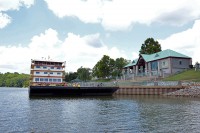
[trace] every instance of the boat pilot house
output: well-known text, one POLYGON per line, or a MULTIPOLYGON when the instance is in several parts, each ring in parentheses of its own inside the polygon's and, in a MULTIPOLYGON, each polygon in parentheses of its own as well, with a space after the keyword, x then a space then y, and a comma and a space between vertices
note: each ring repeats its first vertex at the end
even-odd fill
POLYGON ((163 51, 152 54, 146 55, 148 54, 140 54, 138 59, 136 59, 134 60, 123 68, 123 75, 125 79, 132 79, 136 76, 158 77, 165 77, 182 71, 191 67, 192 65, 192 58, 190 57, 174 51, 172 50, 166 49, 168 50, 163 50, 163 51))

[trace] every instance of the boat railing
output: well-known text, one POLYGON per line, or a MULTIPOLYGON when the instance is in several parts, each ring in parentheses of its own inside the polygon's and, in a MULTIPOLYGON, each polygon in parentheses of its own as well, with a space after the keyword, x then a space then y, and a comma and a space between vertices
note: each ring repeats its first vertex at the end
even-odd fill
POLYGON ((117 87, 118 86, 117 82, 76 82, 74 83, 68 83, 67 86, 80 87, 117 87))

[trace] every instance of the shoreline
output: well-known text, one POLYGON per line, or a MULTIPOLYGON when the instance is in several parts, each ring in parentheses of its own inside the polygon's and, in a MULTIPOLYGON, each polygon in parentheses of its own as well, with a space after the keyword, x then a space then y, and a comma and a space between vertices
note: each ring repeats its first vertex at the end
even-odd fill
POLYGON ((173 92, 170 92, 163 95, 166 96, 177 96, 180 97, 178 96, 182 97, 180 96, 187 97, 199 97, 200 99, 200 86, 188 86, 183 89, 178 90, 173 92))

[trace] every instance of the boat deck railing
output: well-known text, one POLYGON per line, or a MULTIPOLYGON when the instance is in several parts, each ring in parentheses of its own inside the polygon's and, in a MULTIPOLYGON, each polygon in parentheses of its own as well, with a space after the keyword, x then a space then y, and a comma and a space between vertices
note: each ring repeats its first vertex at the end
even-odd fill
POLYGON ((82 87, 118 87, 118 86, 117 82, 77 82, 75 83, 68 83, 67 86, 82 87))

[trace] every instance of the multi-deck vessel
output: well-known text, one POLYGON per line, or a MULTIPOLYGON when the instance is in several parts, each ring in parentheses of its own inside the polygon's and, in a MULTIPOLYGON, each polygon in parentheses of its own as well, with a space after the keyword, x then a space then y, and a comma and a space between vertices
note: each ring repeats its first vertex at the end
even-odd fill
POLYGON ((57 61, 43 60, 31 60, 30 83, 29 92, 29 96, 81 96, 94 95, 98 96, 103 95, 111 95, 119 88, 116 86, 93 86, 83 86, 79 84, 74 86, 70 86, 64 81, 65 75, 65 68, 66 62, 57 61))

